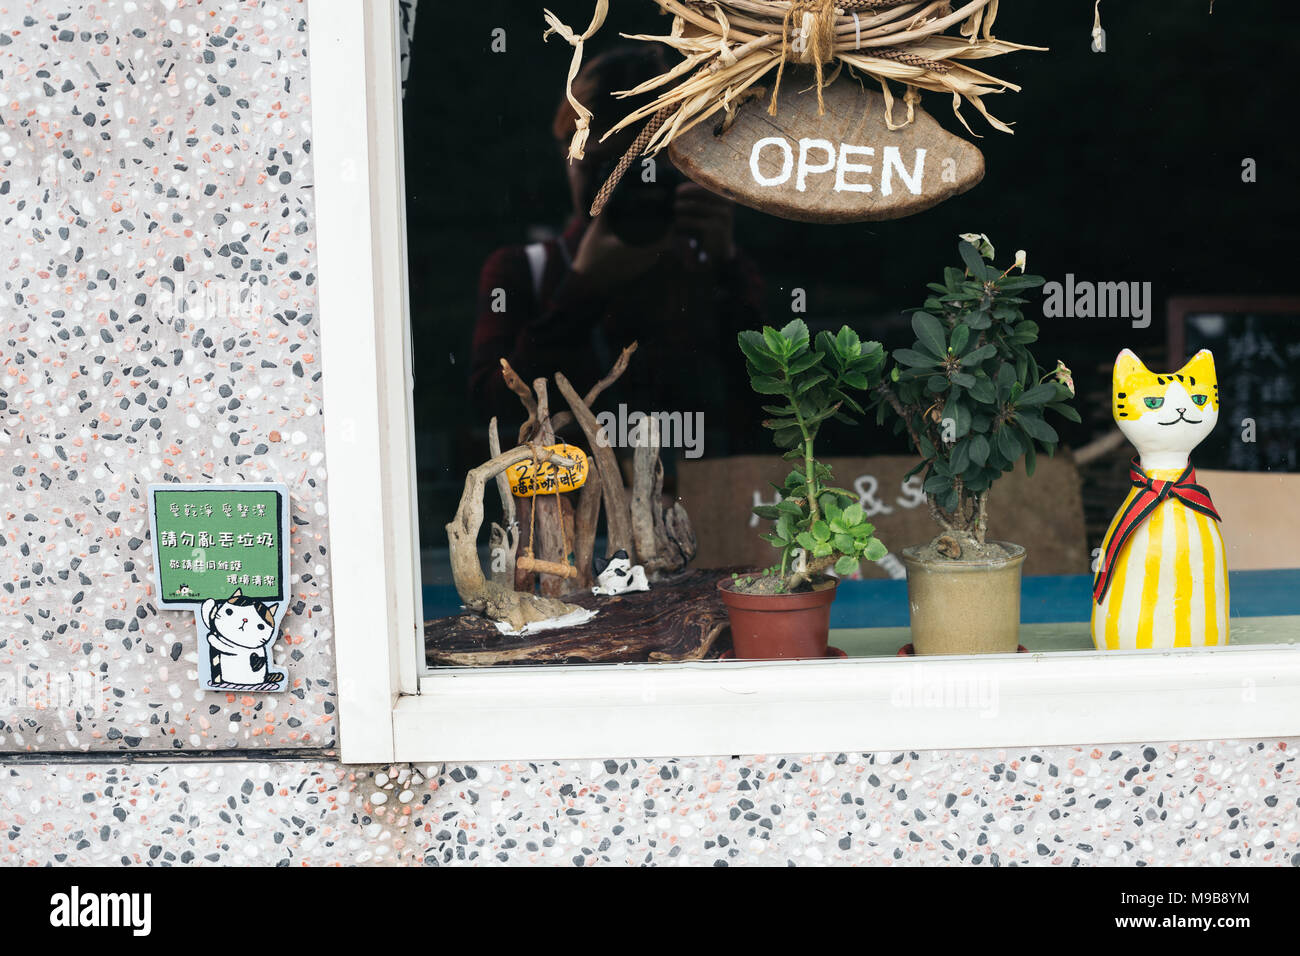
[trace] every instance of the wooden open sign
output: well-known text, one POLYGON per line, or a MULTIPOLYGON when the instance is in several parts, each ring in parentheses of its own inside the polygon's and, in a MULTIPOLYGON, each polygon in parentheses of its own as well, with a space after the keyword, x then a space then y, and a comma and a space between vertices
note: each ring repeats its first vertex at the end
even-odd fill
MULTIPOLYGON (((795 221, 835 223, 897 219, 920 212, 978 185, 984 175, 984 157, 974 145, 946 131, 918 105, 912 122, 898 129, 889 129, 884 96, 845 74, 824 90, 825 114, 820 116, 815 89, 798 92, 801 84, 787 81, 781 88, 776 116, 769 116, 766 97, 741 106, 732 125, 722 132, 719 124, 704 121, 675 140, 670 148, 671 161, 689 178, 711 190, 757 210, 795 221)), ((895 114, 899 120, 907 107, 895 103, 895 114)))

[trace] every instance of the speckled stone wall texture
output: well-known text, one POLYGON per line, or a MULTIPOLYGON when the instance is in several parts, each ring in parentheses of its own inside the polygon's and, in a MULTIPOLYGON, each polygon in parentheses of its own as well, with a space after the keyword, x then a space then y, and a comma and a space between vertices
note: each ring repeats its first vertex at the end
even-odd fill
POLYGON ((318 330, 313 318, 315 280, 305 4, 300 2, 64 2, 0 0, 0 310, 0 697, 0 751, 148 750, 327 746, 335 741, 318 330), (160 479, 284 481, 292 493, 292 597, 279 648, 293 678, 290 694, 239 698, 197 691, 195 623, 191 614, 157 611, 153 605, 144 487, 160 479))
POLYGON ((1031 750, 346 768, 298 748, 328 748, 335 739, 318 334, 315 307, 305 6, 302 2, 0 2, 0 610, 0 863, 624 864, 957 863, 976 865, 1129 863, 1300 864, 1300 802, 1294 740, 1031 750), (158 478, 286 481, 293 493, 293 597, 282 644, 295 688, 285 696, 234 697, 197 691, 193 619, 152 607, 143 487, 158 478), (189 750, 168 764, 134 756, 189 750))
POLYGON ((298 761, 0 767, 0 865, 83 864, 639 865, 943 864, 985 866, 1036 865, 1300 865, 1300 802, 1294 744, 1230 742, 1006 751, 846 754, 778 758, 520 763, 349 768, 298 761))

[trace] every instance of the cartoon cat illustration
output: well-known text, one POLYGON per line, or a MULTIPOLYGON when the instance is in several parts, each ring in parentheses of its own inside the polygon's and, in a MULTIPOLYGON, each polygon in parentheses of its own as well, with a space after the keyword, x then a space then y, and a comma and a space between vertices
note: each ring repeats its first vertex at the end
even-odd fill
POLYGON ((285 680, 284 673, 271 671, 271 646, 276 636, 275 613, 276 607, 242 595, 242 589, 236 589, 228 599, 221 601, 210 599, 203 603, 200 616, 207 629, 208 654, 211 666, 211 683, 225 688, 275 690, 285 680))
POLYGON ((641 565, 632 565, 626 550, 620 549, 606 561, 597 556, 593 558, 593 567, 596 573, 598 584, 592 588, 593 594, 608 596, 634 591, 646 591, 650 590, 644 569, 641 565))
POLYGON ((1212 353, 1202 349, 1177 373, 1150 372, 1135 354, 1126 348, 1116 359, 1113 377, 1113 414, 1122 432, 1139 451, 1130 468, 1131 491, 1113 520, 1103 542, 1094 585, 1092 636, 1097 649, 1146 649, 1228 644, 1229 598, 1226 559, 1218 515, 1206 490, 1198 484, 1188 456, 1213 430, 1219 416, 1219 391, 1212 353))

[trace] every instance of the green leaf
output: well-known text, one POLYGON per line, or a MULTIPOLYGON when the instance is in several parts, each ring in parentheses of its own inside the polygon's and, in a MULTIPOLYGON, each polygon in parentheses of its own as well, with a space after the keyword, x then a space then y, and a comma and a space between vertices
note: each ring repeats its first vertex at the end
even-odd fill
POLYGON ((986 268, 983 259, 975 246, 963 240, 959 245, 959 253, 969 275, 982 282, 987 278, 986 268))
POLYGON ((996 436, 996 443, 997 449, 1008 462, 1012 463, 1019 457, 1022 452, 1019 440, 1016 436, 1014 429, 1003 423, 996 436))
POLYGON ((893 353, 896 360, 905 365, 918 368, 931 368, 939 365, 941 360, 910 349, 898 349, 893 353))
POLYGON ((1068 420, 1077 423, 1081 423, 1081 418, 1078 412, 1072 406, 1062 403, 1054 403, 1047 406, 1050 409, 1068 420))
MULTIPOLYGON (((841 357, 855 357, 861 355, 863 350, 860 338, 856 332, 847 325, 843 325, 834 338, 835 344, 841 357)), ((870 343, 878 346, 880 343, 870 343)))
POLYGON ((858 571, 860 566, 858 558, 846 555, 838 559, 834 566, 836 573, 842 576, 850 575, 858 571))
POLYGON ((755 506, 752 510, 755 515, 761 519, 775 521, 782 515, 778 507, 771 505, 755 506))
POLYGON ((792 377, 806 371, 822 362, 823 358, 822 354, 818 352, 810 352, 801 356, 790 363, 788 371, 788 375, 792 377))
POLYGON ((798 448, 802 443, 802 434, 799 428, 788 428, 776 432, 773 437, 774 442, 778 448, 787 449, 791 449, 798 448))
POLYGON ((828 524, 823 520, 819 520, 813 523, 811 530, 813 536, 817 541, 822 542, 829 541, 832 535, 828 524))
POLYGON ((969 392, 970 396, 977 401, 984 404, 991 404, 995 402, 997 397, 996 389, 991 380, 986 377, 977 377, 976 383, 970 387, 969 392))
POLYGON ((885 545, 877 539, 873 539, 864 551, 864 556, 867 561, 877 562, 887 555, 888 551, 885 545))
POLYGON ((775 533, 780 537, 787 542, 793 541, 795 537, 795 530, 794 517, 789 514, 783 514, 778 518, 775 528, 775 533))
POLYGON ((763 375, 751 376, 751 387, 760 394, 778 395, 787 393, 788 386, 783 382, 771 376, 763 375))
POLYGON ((970 438, 968 451, 969 455, 969 459, 979 466, 983 466, 987 462, 989 451, 989 444, 987 438, 981 434, 975 434, 970 438))
POLYGON ((738 342, 741 350, 745 356, 760 372, 769 373, 775 372, 780 368, 780 364, 775 356, 769 350, 762 334, 756 331, 743 331, 738 334, 738 342))
POLYGON ((970 338, 971 330, 969 326, 962 324, 958 324, 953 330, 949 344, 951 351, 956 354, 960 354, 966 347, 970 338))
POLYGON ((850 535, 846 533, 840 533, 833 536, 832 541, 836 550, 842 553, 851 553, 855 546, 855 539, 850 535))
POLYGON ((1018 415, 1017 420, 1021 428, 1034 439, 1054 444, 1060 440, 1056 431, 1040 417, 1036 415, 1018 415))
POLYGON ((943 493, 951 488, 951 480, 940 474, 932 474, 926 480, 923 485, 923 490, 928 494, 932 494, 937 495, 943 493))
POLYGON ((974 439, 964 439, 955 445, 950 456, 950 466, 954 473, 964 473, 970 462, 970 445, 974 439))
POLYGON ((943 325, 937 318, 923 312, 913 314, 912 327, 921 346, 929 352, 938 357, 942 357, 946 354, 947 346, 947 339, 943 325))
POLYGON ((802 319, 796 318, 783 327, 780 332, 781 338, 788 340, 795 349, 803 344, 807 344, 810 338, 808 329, 806 324, 802 319))
POLYGON ((998 348, 993 344, 986 344, 961 357, 961 365, 964 367, 969 367, 980 363, 996 354, 998 348))
POLYGON ((1045 284, 1045 280, 1042 276, 1028 275, 1008 277, 999 281, 998 286, 1000 290, 1009 292, 1040 287, 1045 284))
POLYGON ((1042 405, 1057 398, 1057 387, 1055 383, 1040 383, 1027 390, 1016 399, 1016 405, 1021 406, 1035 406, 1042 405))
POLYGON ((802 395, 829 377, 825 371, 817 371, 798 381, 796 391, 796 395, 802 395))
POLYGON ((818 542, 809 531, 804 531, 799 533, 796 539, 799 545, 809 552, 812 552, 816 547, 818 542))
POLYGON ((849 527, 857 526, 864 520, 865 515, 860 505, 856 501, 844 508, 841 516, 844 524, 849 527))

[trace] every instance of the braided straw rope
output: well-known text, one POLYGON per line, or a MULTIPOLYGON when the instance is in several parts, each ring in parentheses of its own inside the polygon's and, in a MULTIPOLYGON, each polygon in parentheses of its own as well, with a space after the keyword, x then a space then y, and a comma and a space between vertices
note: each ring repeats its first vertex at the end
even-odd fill
MULTIPOLYGON (((976 69, 967 62, 1017 51, 1045 49, 995 39, 991 33, 1000 0, 669 0, 651 0, 674 19, 668 36, 632 35, 628 39, 666 44, 683 56, 682 61, 662 75, 617 95, 625 97, 658 91, 655 100, 624 117, 605 134, 606 138, 628 127, 651 120, 637 140, 636 155, 655 155, 692 127, 723 110, 731 120, 738 104, 753 96, 755 83, 777 70, 768 112, 776 114, 778 93, 787 62, 813 66, 821 111, 821 93, 845 67, 879 82, 886 102, 885 121, 892 131, 912 122, 920 89, 950 94, 956 116, 970 130, 961 109, 963 101, 974 106, 994 128, 1010 133, 1011 128, 986 110, 983 96, 1021 88, 976 69), (896 125, 892 115, 894 97, 889 81, 904 83, 907 118, 896 125), (957 25, 958 35, 945 33, 957 25)), ((590 113, 582 109, 569 155, 580 159, 589 130, 590 113)), ((577 36, 548 13, 551 30, 570 38, 577 36)), ((582 54, 580 44, 575 42, 575 65, 570 72, 570 83, 582 54)))

